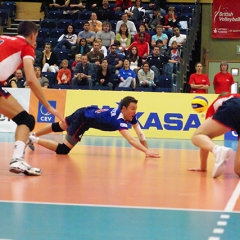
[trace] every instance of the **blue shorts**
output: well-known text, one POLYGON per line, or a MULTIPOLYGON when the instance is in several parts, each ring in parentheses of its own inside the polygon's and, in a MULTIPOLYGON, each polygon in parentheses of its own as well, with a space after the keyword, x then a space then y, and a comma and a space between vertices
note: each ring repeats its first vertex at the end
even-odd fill
POLYGON ((236 131, 239 136, 240 136, 240 98, 232 98, 228 100, 224 102, 223 102, 222 106, 219 107, 217 111, 213 116, 212 118, 218 122, 236 131))
POLYGON ((65 119, 68 126, 67 130, 66 130, 69 135, 74 137, 75 140, 80 141, 81 138, 85 131, 87 131, 89 128, 89 121, 87 121, 87 118, 86 118, 84 113, 86 108, 81 108, 77 110, 71 115, 66 117, 65 119))

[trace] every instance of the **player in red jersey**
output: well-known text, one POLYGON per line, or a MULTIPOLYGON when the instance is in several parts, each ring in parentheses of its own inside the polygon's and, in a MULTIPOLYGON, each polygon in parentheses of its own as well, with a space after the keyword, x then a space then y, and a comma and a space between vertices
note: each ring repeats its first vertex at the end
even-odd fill
MULTIPOLYGON (((38 33, 38 29, 35 23, 24 21, 18 25, 18 36, 14 37, 6 36, 0 36, 0 82, 3 82, 20 67, 24 67, 25 74, 27 83, 40 102, 46 107, 47 111, 58 117, 61 121, 64 118, 49 104, 37 79, 35 74, 33 65, 34 61, 35 53, 33 45, 36 41, 36 38, 38 33)), ((23 107, 18 102, 6 89, 3 89, 1 83, 0 90, 0 113, 13 120, 17 125, 15 136, 15 143, 14 150, 9 170, 14 173, 23 173, 26 175, 41 175, 41 169, 31 167, 23 158, 24 149, 30 132, 34 129, 35 121, 34 117, 25 111, 23 107)))
MULTIPOLYGON (((194 168, 188 170, 197 171, 206 171, 207 167, 207 160, 209 151, 213 153, 215 157, 215 162, 212 174, 213 178, 220 176, 224 171, 226 162, 232 157, 233 149, 217 145, 211 140, 216 137, 224 134, 231 130, 235 130, 240 137, 240 94, 232 94, 222 93, 210 106, 207 111, 206 116, 206 121, 197 129, 193 135, 192 140, 193 144, 200 148, 200 168, 194 168)), ((240 176, 240 145, 238 142, 238 146, 235 159, 234 170, 237 175, 240 176)))

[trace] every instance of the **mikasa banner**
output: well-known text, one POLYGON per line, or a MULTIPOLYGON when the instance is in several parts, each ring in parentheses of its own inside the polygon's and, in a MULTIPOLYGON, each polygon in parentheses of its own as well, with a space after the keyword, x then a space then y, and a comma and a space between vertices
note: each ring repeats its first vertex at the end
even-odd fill
POLYGON ((240 0, 214 0, 213 2, 212 15, 212 38, 216 38, 235 39, 239 39, 240 37, 240 0))

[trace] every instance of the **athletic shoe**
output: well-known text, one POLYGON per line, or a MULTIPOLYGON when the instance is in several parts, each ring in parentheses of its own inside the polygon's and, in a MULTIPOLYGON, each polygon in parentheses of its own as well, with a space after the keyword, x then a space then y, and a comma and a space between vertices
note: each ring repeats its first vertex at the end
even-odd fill
POLYGON ((34 133, 30 133, 28 141, 26 143, 25 150, 27 146, 28 147, 33 151, 35 150, 35 148, 33 143, 31 139, 29 138, 32 136, 34 136, 34 133))
POLYGON ((223 174, 223 173, 225 169, 226 162, 229 160, 233 152, 234 151, 230 148, 225 147, 223 146, 219 146, 216 153, 215 154, 215 162, 212 174, 213 179, 214 178, 216 178, 223 174))
POLYGON ((22 173, 26 175, 33 176, 40 176, 42 173, 40 169, 38 168, 34 168, 30 166, 27 162, 25 162, 23 158, 15 158, 11 160, 9 170, 10 172, 15 173, 17 174, 22 173))

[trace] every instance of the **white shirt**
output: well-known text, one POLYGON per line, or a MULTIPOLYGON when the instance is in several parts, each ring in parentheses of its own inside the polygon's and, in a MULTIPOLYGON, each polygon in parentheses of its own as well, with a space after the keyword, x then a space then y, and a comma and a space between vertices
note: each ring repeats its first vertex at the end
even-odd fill
POLYGON ((175 36, 174 36, 170 38, 168 46, 171 46, 173 41, 176 41, 177 43, 181 43, 186 39, 186 35, 184 34, 180 34, 179 37, 175 36))

